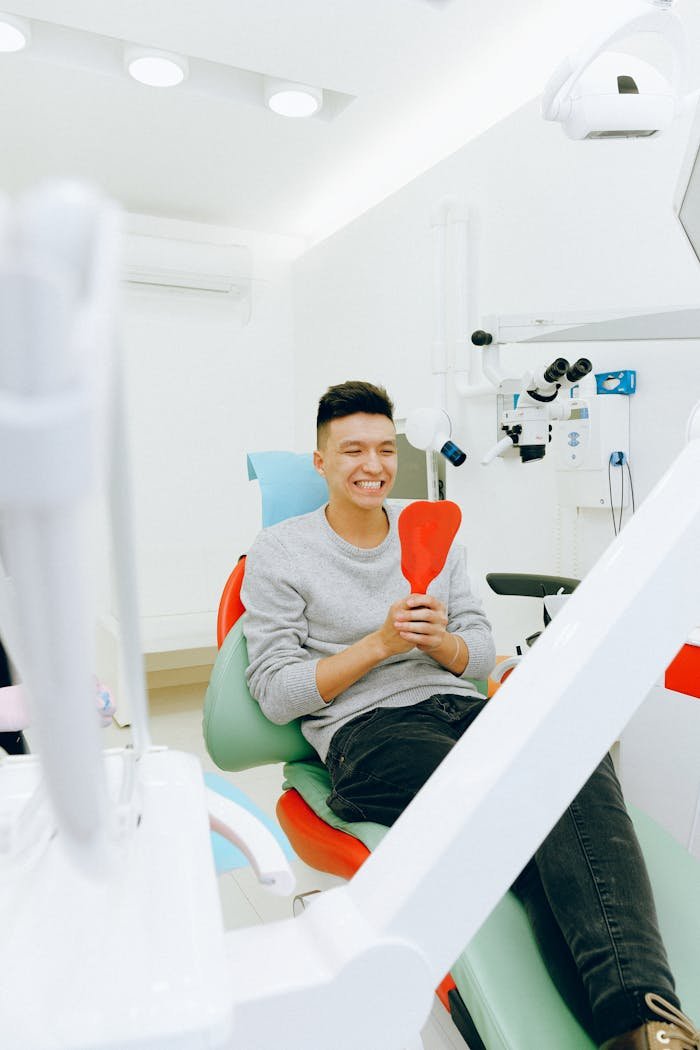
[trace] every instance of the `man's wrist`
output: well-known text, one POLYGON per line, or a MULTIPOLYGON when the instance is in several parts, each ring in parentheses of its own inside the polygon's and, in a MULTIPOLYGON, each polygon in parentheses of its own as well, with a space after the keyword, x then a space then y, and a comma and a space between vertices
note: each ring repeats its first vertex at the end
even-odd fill
POLYGON ((443 641, 439 647, 433 652, 433 656, 441 663, 443 667, 457 676, 461 675, 465 669, 466 665, 465 660, 465 647, 460 635, 454 633, 446 632, 443 641))
POLYGON ((456 634, 452 634, 450 637, 455 641, 455 648, 453 652, 452 657, 448 666, 450 670, 456 672, 457 667, 461 661, 462 655, 462 647, 460 643, 460 637, 456 634))
POLYGON ((365 644, 368 656, 377 664, 381 663, 384 660, 393 655, 384 641, 382 637, 381 631, 375 631, 368 635, 363 639, 363 643, 365 644))

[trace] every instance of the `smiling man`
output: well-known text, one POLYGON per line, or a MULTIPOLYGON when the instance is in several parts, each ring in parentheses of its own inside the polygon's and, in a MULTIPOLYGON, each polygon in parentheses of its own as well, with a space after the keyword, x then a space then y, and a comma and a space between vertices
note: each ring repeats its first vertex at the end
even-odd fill
MULTIPOLYGON (((496 660, 491 630, 479 601, 471 594, 463 548, 454 544, 428 595, 406 595, 397 525, 399 509, 386 502, 397 474, 397 456, 392 403, 383 389, 358 380, 329 388, 318 404, 315 468, 328 481, 328 504, 309 514, 288 520, 263 531, 249 552, 242 595, 248 613, 243 624, 248 645, 250 690, 271 722, 283 724, 301 717, 303 733, 329 769, 332 788, 328 804, 343 819, 392 825, 486 704, 471 680, 486 677, 496 660)), ((525 906, 552 977, 580 1021, 605 1050, 646 1050, 660 1042, 674 1050, 700 1050, 700 1036, 680 1013, 643 860, 610 758, 606 756, 512 886, 525 906)))
MULTIPOLYGON (((397 456, 392 404, 384 390, 366 382, 348 382, 329 389, 319 402, 314 466, 327 482, 329 498, 326 507, 263 531, 249 552, 242 595, 248 614, 245 624, 250 659, 248 684, 268 718, 281 724, 302 716, 302 731, 329 768, 335 785, 329 804, 343 817, 392 823, 396 816, 396 789, 387 783, 386 799, 376 793, 369 812, 333 760, 338 731, 350 722, 354 733, 361 722, 395 716, 444 694, 450 694, 451 720, 473 719, 484 703, 471 680, 487 676, 496 658, 490 627, 468 584, 463 549, 453 546, 444 569, 431 587, 431 595, 406 595, 407 585, 401 571, 397 519, 400 508, 386 503, 397 473, 397 456)), ((425 745, 413 763, 413 776, 404 773, 405 789, 399 808, 407 804, 451 746, 441 733, 425 745)))

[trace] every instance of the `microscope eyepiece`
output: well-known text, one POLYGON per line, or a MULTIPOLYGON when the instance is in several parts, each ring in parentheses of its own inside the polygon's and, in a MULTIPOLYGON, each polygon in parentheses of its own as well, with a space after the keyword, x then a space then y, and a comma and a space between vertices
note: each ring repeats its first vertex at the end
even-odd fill
POLYGON ((556 382, 566 375, 569 368, 569 362, 562 358, 558 358, 553 361, 543 373, 543 377, 546 382, 551 384, 556 382))
POLYGON ((592 368, 592 364, 590 360, 585 358, 580 358, 569 368, 566 374, 569 381, 574 382, 578 381, 591 372, 592 368))

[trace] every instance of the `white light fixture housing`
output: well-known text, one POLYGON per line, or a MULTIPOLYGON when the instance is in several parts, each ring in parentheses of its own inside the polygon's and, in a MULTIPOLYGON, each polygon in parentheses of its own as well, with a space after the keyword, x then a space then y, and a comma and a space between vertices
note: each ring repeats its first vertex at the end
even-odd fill
POLYGON ((156 87, 170 87, 178 85, 187 77, 189 69, 187 58, 173 53, 141 47, 130 46, 125 49, 124 60, 127 71, 134 79, 146 85, 156 87))
POLYGON ((685 108, 687 100, 682 94, 687 52, 686 38, 682 25, 671 9, 672 0, 639 0, 631 16, 629 11, 610 28, 590 40, 578 54, 566 58, 556 70, 545 88, 542 99, 542 115, 544 119, 561 123, 566 134, 573 139, 648 137, 667 128, 685 108), (654 66, 640 58, 610 51, 612 44, 638 33, 649 33, 664 37, 672 47, 673 69, 670 81, 654 66))
POLYGON ((264 96, 266 105, 274 112, 283 116, 296 118, 313 116, 320 110, 323 103, 323 93, 321 89, 308 85, 265 77, 264 86, 264 96))
POLYGON ((31 36, 31 31, 29 22, 18 17, 0 12, 0 52, 9 53, 23 50, 29 43, 31 36))

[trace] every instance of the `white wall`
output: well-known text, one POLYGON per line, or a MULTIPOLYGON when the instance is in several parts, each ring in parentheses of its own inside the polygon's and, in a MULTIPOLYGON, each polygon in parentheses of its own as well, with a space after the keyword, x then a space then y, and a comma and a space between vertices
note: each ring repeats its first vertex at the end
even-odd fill
MULTIPOLYGON (((221 589, 239 554, 246 550, 260 526, 258 485, 248 482, 245 453, 249 450, 292 446, 294 368, 289 260, 301 249, 297 241, 236 231, 215 231, 219 238, 227 234, 234 242, 251 244, 254 261, 251 322, 243 325, 235 306, 212 297, 153 291, 126 291, 123 330, 140 606, 147 646, 152 633, 195 638, 191 627, 196 623, 213 625, 221 589)), ((153 221, 147 232, 190 237, 203 230, 190 224, 153 221)))
MULTIPOLYGON (((326 385, 351 377, 386 383, 400 415, 430 399, 430 348, 432 335, 431 210, 446 195, 456 196, 469 207, 475 228, 476 295, 480 309, 470 327, 479 327, 479 317, 490 313, 524 313, 539 317, 552 312, 699 303, 700 268, 672 214, 671 201, 688 134, 688 121, 656 140, 570 143, 558 128, 540 121, 537 105, 531 103, 298 260, 295 265, 296 387, 296 436, 299 449, 312 444, 315 401, 326 385)), ((541 463, 498 462, 485 469, 479 465, 480 454, 496 440, 495 403, 458 404, 451 400, 459 438, 472 454, 467 464, 449 475, 448 494, 461 504, 472 579, 484 597, 503 651, 539 625, 526 600, 497 598, 484 588, 484 573, 496 570, 585 573, 613 536, 609 513, 581 510, 577 520, 557 511, 551 455, 541 463)), ((559 356, 591 355, 595 371, 636 368, 639 392, 631 400, 631 460, 637 499, 642 500, 680 448, 690 407, 700 398, 700 341, 512 348, 503 357, 514 375, 559 356)), ((695 717, 696 735, 685 746, 700 750, 700 725, 695 717)))
MULTIPOLYGON (((659 139, 642 142, 571 143, 557 129, 541 121, 535 104, 528 106, 299 259, 295 265, 296 383, 297 443, 304 448, 313 440, 313 405, 326 384, 358 375, 386 383, 401 415, 429 397, 433 302, 432 297, 430 218, 432 208, 444 195, 455 195, 468 205, 476 228, 479 310, 472 322, 489 313, 532 313, 700 301, 700 269, 672 215, 670 204, 687 133, 687 124, 659 139)), ((555 571, 557 565, 552 457, 540 464, 497 463, 487 469, 479 467, 480 454, 496 439, 495 404, 453 405, 459 434, 472 455, 470 461, 451 476, 451 493, 467 510, 465 531, 476 576, 496 567, 555 571)), ((545 364, 561 351, 572 357, 589 351, 596 371, 635 367, 640 388, 631 404, 634 481, 639 497, 645 494, 680 446, 689 409, 700 394, 700 343, 626 344, 511 349, 503 356, 515 376, 534 363, 545 364)), ((588 568, 612 533, 606 516, 584 511, 578 556, 581 572, 588 568)))

